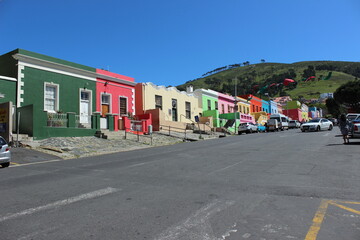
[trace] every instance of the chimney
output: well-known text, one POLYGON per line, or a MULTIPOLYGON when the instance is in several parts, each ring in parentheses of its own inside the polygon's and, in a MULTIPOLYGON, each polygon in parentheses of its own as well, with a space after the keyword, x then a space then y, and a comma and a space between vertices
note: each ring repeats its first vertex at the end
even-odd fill
POLYGON ((188 85, 186 88, 186 92, 189 93, 193 93, 193 85, 188 85))

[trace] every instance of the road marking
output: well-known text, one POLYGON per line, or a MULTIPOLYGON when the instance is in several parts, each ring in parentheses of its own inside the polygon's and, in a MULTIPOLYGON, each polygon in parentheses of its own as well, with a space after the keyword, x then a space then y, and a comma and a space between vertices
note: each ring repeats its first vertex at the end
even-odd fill
POLYGON ((353 213, 360 215, 360 211, 348 207, 340 204, 340 203, 345 204, 355 204, 360 205, 360 202, 346 201, 327 200, 323 199, 313 219, 313 224, 310 228, 304 240, 315 240, 317 239, 317 235, 319 231, 328 207, 330 205, 332 205, 340 208, 353 213))
MULTIPOLYGON (((214 235, 213 230, 209 221, 211 216, 219 212, 224 210, 236 202, 230 201, 222 202, 218 200, 215 200, 197 211, 192 215, 179 224, 169 228, 163 232, 155 239, 158 240, 165 240, 188 239, 218 239, 214 235)), ((232 233, 238 230, 232 229, 232 233)))
MULTIPOLYGON (((31 165, 40 164, 54 162, 62 161, 66 161, 66 159, 53 159, 55 160, 50 160, 38 162, 27 163, 23 164, 17 164, 11 167, 17 167, 31 165)), ((72 159, 67 159, 70 160, 72 159)))
POLYGON ((33 208, 28 209, 14 214, 9 214, 0 218, 0 222, 2 222, 26 215, 30 215, 38 212, 47 210, 57 208, 64 206, 81 201, 90 199, 95 198, 113 193, 119 191, 119 189, 118 189, 110 187, 106 188, 91 192, 83 194, 73 197, 58 201, 45 205, 33 208))
POLYGON ((322 200, 317 212, 316 213, 313 219, 313 223, 308 232, 305 238, 305 240, 316 240, 317 236, 318 233, 321 227, 329 202, 329 200, 322 200))
POLYGON ((223 171, 227 169, 235 166, 244 162, 246 160, 242 161, 236 163, 220 169, 213 171, 207 174, 210 175, 217 172, 223 171))
POLYGON ((337 203, 335 202, 330 202, 330 204, 331 204, 338 207, 353 213, 359 214, 360 216, 360 211, 353 209, 337 203))
POLYGON ((11 162, 9 163, 12 165, 21 165, 19 163, 11 162))
POLYGON ((330 134, 328 133, 327 133, 322 136, 328 136, 330 134))

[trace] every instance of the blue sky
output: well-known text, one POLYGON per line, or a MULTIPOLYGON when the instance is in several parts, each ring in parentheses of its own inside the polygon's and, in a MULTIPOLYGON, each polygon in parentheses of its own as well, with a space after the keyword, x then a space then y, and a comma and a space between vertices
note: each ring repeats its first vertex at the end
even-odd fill
POLYGON ((209 71, 222 66, 249 61, 257 64, 262 58, 269 62, 290 63, 299 61, 318 60, 360 61, 360 0, 354 0, 217 0, 97 0, 0 0, 0 55, 19 48, 40 53, 89 66, 108 70, 135 78, 135 82, 152 82, 159 85, 179 85, 196 78, 209 71))

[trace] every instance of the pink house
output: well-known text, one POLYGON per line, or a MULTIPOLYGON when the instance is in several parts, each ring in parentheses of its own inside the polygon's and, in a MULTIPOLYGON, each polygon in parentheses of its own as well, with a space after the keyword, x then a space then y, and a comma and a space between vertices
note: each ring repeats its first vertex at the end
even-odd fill
POLYGON ((218 93, 218 106, 219 114, 229 113, 233 113, 234 112, 235 98, 232 96, 221 93, 218 93))
POLYGON ((133 115, 135 111, 135 85, 134 78, 114 73, 104 70, 96 69, 97 76, 96 83, 96 111, 101 114, 100 125, 101 129, 108 129, 116 131, 119 130, 119 120, 126 116, 133 115))

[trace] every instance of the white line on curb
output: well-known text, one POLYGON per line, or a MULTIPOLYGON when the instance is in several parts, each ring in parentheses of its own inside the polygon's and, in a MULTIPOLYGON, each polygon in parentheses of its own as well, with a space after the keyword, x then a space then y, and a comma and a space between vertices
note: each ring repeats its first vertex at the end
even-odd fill
POLYGON ((106 188, 84 194, 66 199, 58 201, 45 205, 33 208, 28 209, 14 214, 9 214, 0 218, 0 222, 6 221, 12 219, 23 216, 32 214, 38 212, 56 208, 67 205, 84 200, 90 199, 102 196, 113 193, 119 191, 119 189, 109 187, 107 188, 106 188))

